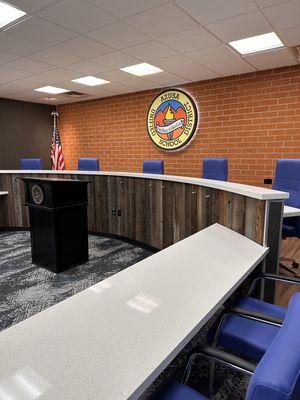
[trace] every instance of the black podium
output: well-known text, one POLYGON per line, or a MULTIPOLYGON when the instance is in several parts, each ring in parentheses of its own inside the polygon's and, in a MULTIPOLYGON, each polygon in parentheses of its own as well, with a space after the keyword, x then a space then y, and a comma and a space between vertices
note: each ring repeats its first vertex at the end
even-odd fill
POLYGON ((29 213, 31 239, 32 259, 33 263, 57 273, 68 269, 79 264, 88 261, 88 239, 87 216, 87 206, 88 202, 87 193, 87 187, 88 181, 60 179, 22 178, 25 184, 25 203, 28 207, 29 213))

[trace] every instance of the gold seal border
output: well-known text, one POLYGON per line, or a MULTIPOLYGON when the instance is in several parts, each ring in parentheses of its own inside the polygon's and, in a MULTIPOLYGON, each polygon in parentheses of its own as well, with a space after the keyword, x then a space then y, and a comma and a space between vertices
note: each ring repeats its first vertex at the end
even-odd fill
MULTIPOLYGON (((152 101, 148 109, 146 122, 148 135, 152 143, 161 150, 168 152, 173 152, 182 150, 188 145, 189 145, 192 140, 196 136, 196 132, 198 124, 198 109, 196 104, 194 100, 190 94, 183 90, 174 88, 170 88, 170 89, 162 91, 163 92, 158 93, 152 101), (194 118, 194 122, 188 137, 183 143, 174 147, 167 148, 161 145, 154 140, 153 136, 157 135, 158 137, 156 130, 151 129, 149 121, 150 121, 150 113, 153 108, 153 106, 161 96, 170 92, 178 92, 180 96, 180 94, 185 96, 190 103, 192 107, 194 118)), ((160 104, 156 106, 156 110, 162 103, 161 101, 160 104)))

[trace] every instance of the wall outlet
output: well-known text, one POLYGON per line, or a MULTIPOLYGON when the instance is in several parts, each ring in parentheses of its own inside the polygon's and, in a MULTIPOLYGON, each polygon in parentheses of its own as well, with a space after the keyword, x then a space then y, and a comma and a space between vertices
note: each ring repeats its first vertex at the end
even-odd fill
POLYGON ((112 215, 115 216, 117 215, 117 213, 116 209, 113 208, 112 211, 112 215))
POLYGON ((117 212, 117 214, 120 218, 121 214, 121 209, 118 209, 117 212))
POLYGON ((272 184, 273 182, 271 178, 265 178, 264 180, 264 184, 272 184))

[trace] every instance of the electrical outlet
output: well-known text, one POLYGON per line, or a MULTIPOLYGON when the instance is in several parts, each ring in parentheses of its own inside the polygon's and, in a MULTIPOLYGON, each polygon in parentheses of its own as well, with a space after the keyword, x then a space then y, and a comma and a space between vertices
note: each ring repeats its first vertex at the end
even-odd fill
POLYGON ((264 180, 264 184, 272 184, 273 183, 271 178, 265 178, 264 180))
POLYGON ((117 214, 120 218, 121 215, 121 209, 118 209, 117 214))
POLYGON ((117 210, 113 208, 112 211, 112 215, 115 216, 117 215, 116 211, 117 210))

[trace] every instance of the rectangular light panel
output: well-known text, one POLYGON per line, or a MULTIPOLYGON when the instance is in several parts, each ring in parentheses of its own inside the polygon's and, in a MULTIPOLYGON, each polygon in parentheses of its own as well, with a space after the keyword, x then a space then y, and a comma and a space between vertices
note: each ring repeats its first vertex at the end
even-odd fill
POLYGON ((138 64, 130 66, 124 68, 120 68, 120 70, 137 76, 142 76, 149 75, 161 72, 163 72, 163 70, 150 64, 146 63, 142 63, 138 64))
POLYGON ((43 87, 35 89, 33 90, 45 93, 53 94, 57 94, 69 92, 69 90, 52 86, 47 86, 43 87))
POLYGON ((79 83, 85 85, 92 86, 96 86, 105 84, 110 83, 109 81, 92 76, 86 76, 84 77, 72 80, 72 82, 79 83))
POLYGON ((274 32, 268 33, 243 39, 235 41, 229 42, 229 45, 239 52, 239 53, 243 55, 248 54, 265 51, 282 47, 284 47, 284 45, 279 38, 274 32))
POLYGON ((20 10, 9 4, 0 1, 0 28, 1 28, 13 22, 26 15, 26 12, 20 10))

